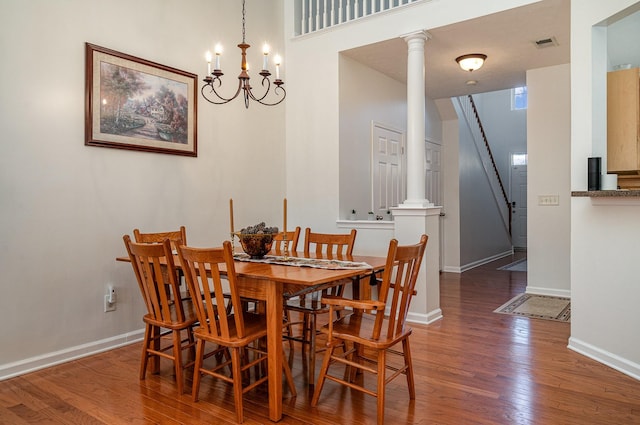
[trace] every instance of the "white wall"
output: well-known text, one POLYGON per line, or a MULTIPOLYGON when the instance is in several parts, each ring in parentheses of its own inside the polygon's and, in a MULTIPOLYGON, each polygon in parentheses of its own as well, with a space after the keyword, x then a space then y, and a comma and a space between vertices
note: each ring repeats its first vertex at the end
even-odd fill
MULTIPOLYGON (((571 273, 572 319, 569 347, 640 379, 640 342, 634 331, 640 321, 640 311, 637 307, 640 291, 638 280, 640 269, 637 253, 640 246, 639 205, 615 205, 617 201, 611 201, 609 205, 598 205, 588 198, 574 197, 571 201, 571 273)), ((594 114, 594 94, 603 89, 604 77, 607 68, 606 43, 593 36, 592 27, 635 3, 636 10, 640 4, 634 0, 612 0, 605 2, 597 0, 575 0, 571 6, 571 117, 571 190, 586 190, 587 184, 586 158, 591 156, 595 147, 592 142, 596 137, 594 132, 607 119, 600 109, 594 114)), ((597 31, 597 36, 602 36, 603 31, 597 31)))
MULTIPOLYGON (((186 225, 190 245, 219 245, 228 235, 228 198, 234 197, 237 227, 263 220, 280 223, 285 180, 284 151, 284 107, 269 108, 253 105, 246 111, 240 99, 226 106, 215 106, 198 99, 198 158, 194 158, 84 146, 84 42, 89 42, 200 75, 207 70, 203 53, 219 40, 227 47, 222 61, 226 90, 234 90, 240 65, 239 49, 235 47, 241 36, 241 3, 218 0, 160 1, 151 0, 69 1, 0 1, 0 40, 3 57, 0 66, 3 142, 0 148, 0 264, 3 293, 0 299, 0 317, 5 324, 0 332, 0 377, 137 338, 142 327, 143 304, 130 265, 114 261, 125 252, 121 236, 137 226, 144 231, 160 231, 186 225), (119 294, 116 312, 103 313, 103 299, 108 282, 115 285, 119 294)), ((284 49, 281 1, 248 0, 247 7, 247 42, 253 42, 254 63, 258 63, 262 42, 267 38, 276 49, 284 49)))
POLYGON ((352 209, 356 209, 358 218, 365 221, 367 212, 372 210, 371 167, 371 149, 372 121, 399 130, 406 134, 407 116, 406 93, 406 85, 390 78, 341 54, 339 63, 340 69, 340 108, 339 162, 340 217, 346 219, 352 209))
POLYGON ((527 153, 527 110, 511 110, 511 90, 507 89, 473 95, 480 117, 503 183, 508 195, 509 193, 510 165, 510 153, 527 153))
POLYGON ((528 209, 527 230, 528 234, 527 255, 528 259, 527 292, 559 296, 570 296, 570 271, 569 262, 571 249, 570 240, 570 171, 568 165, 570 161, 571 124, 570 64, 531 70, 527 71, 528 103, 527 117, 528 165, 527 199, 528 209), (538 206, 538 195, 557 195, 559 199, 559 206, 538 206))

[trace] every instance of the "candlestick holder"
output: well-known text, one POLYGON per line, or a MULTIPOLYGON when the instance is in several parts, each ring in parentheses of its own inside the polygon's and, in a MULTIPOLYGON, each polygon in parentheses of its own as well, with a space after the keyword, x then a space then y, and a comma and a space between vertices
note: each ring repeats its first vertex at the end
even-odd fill
POLYGON ((234 240, 235 234, 232 230, 232 232, 230 232, 231 244, 232 255, 235 255, 235 247, 234 240))
POLYGON ((289 251, 288 246, 287 235, 286 230, 283 234, 283 242, 284 246, 283 259, 286 260, 288 259, 289 251))

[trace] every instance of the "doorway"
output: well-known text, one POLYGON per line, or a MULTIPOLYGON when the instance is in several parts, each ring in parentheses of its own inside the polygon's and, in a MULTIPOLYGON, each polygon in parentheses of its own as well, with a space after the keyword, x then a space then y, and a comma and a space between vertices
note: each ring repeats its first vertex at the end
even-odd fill
POLYGON ((512 230, 512 244, 515 250, 526 251, 527 243, 527 153, 511 153, 510 182, 511 216, 512 230))

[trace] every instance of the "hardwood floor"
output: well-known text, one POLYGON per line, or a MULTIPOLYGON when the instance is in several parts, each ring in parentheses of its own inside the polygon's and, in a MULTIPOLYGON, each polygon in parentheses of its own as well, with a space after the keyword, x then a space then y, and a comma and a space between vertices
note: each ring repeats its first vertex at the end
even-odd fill
MULTIPOLYGON (((495 269, 513 260, 505 258, 462 274, 442 273, 441 278, 441 305, 445 318, 429 326, 412 325, 414 332, 411 340, 416 382, 417 399, 410 403, 405 380, 401 376, 388 385, 385 418, 388 424, 640 424, 640 382, 567 349, 570 324, 517 317, 493 313, 494 309, 526 289, 526 273, 499 271, 495 269)), ((177 395, 169 362, 164 362, 160 375, 149 375, 145 381, 138 381, 140 343, 0 382, 0 424, 228 424, 235 423, 231 386, 204 378, 198 403, 193 403, 189 394, 177 395)), ((298 347, 292 367, 299 395, 293 399, 285 389, 283 424, 375 424, 375 398, 326 382, 317 409, 309 406, 311 395, 305 383, 305 373, 298 347)), ((245 424, 269 424, 266 388, 259 388, 245 395, 245 424)))

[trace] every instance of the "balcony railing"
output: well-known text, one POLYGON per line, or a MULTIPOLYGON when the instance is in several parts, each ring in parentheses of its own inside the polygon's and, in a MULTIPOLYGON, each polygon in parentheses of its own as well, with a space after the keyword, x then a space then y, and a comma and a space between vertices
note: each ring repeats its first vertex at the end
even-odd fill
POLYGON ((431 0, 296 0, 295 9, 296 22, 295 25, 295 31, 296 35, 302 35, 318 31, 383 12, 406 6, 412 3, 421 2, 431 0))

